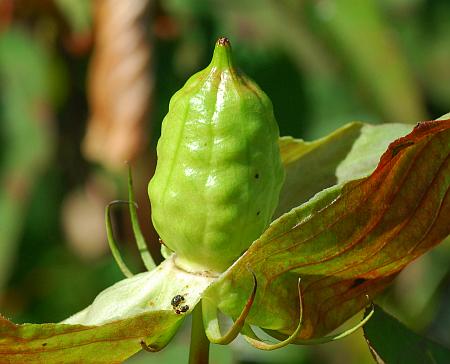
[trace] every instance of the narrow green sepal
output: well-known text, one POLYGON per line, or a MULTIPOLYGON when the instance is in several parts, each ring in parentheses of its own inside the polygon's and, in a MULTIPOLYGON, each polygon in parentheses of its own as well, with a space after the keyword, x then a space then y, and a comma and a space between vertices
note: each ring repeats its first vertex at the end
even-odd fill
POLYGON ((132 277, 133 273, 129 269, 122 258, 115 239, 112 227, 110 212, 112 205, 118 204, 129 203, 128 201, 116 200, 111 202, 106 206, 105 211, 105 218, 107 237, 108 242, 110 249, 117 264, 120 269, 124 275, 128 278, 132 277))
POLYGON ((129 209, 132 226, 133 231, 135 239, 141 258, 147 270, 150 271, 154 269, 156 265, 150 253, 146 242, 141 230, 137 214, 137 205, 135 201, 135 197, 133 189, 132 173, 130 164, 128 167, 128 194, 130 203, 129 204, 129 209))

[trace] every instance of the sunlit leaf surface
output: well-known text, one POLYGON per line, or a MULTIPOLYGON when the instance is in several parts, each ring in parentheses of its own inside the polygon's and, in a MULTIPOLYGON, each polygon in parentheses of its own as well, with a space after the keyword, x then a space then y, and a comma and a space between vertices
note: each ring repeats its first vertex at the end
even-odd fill
POLYGON ((372 125, 355 122, 346 125, 323 138, 310 142, 290 137, 280 137, 280 149, 286 172, 286 179, 280 195, 280 200, 275 216, 277 217, 295 207, 300 205, 308 200, 317 193, 328 187, 355 179, 365 177, 374 171, 377 165, 380 157, 387 148, 390 142, 408 133, 413 129, 413 125, 399 124, 372 125))
POLYGON ((72 362, 95 363, 115 363, 121 362, 141 349, 141 340, 158 350, 164 347, 170 341, 186 314, 176 314, 171 305, 171 299, 179 293, 185 300, 183 304, 189 306, 189 311, 193 309, 198 302, 203 291, 210 283, 212 279, 201 275, 193 275, 180 270, 174 266, 173 261, 169 258, 151 272, 142 273, 119 282, 100 293, 90 306, 59 324, 32 324, 16 325, 4 318, 0 318, 0 358, 9 363, 21 363, 31 361, 41 363, 72 362))
POLYGON ((364 330, 365 337, 374 358, 379 363, 418 364, 441 364, 448 363, 450 359, 450 350, 411 331, 396 319, 383 311, 380 307, 376 306, 374 317, 365 325, 364 330))
POLYGON ((319 337, 331 331, 368 304, 367 295, 371 298, 384 289, 405 266, 443 240, 450 232, 450 196, 448 192, 450 183, 450 120, 421 123, 408 135, 393 142, 383 155, 375 171, 368 177, 332 187, 319 193, 306 203, 279 218, 269 228, 250 248, 206 293, 215 300, 222 311, 233 317, 238 315, 251 288, 251 271, 255 272, 258 280, 258 293, 249 317, 249 323, 268 329, 290 332, 295 328, 298 315, 298 300, 296 288, 298 277, 302 279, 304 310, 304 326, 300 336, 304 338, 319 337))
POLYGON ((155 311, 144 314, 98 326, 93 326, 58 324, 33 324, 15 325, 9 321, 0 317, 0 355, 2 362, 11 363, 24 363, 28 362, 41 363, 119 363, 135 353, 141 349, 141 340, 146 340, 146 343, 158 349, 164 347, 170 339, 181 321, 170 311, 155 311))

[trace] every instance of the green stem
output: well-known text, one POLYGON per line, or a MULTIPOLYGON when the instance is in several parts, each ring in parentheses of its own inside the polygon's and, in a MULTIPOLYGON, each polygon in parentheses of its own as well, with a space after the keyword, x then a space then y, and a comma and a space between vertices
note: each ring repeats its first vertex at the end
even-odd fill
POLYGON ((208 364, 209 360, 209 348, 210 342, 206 336, 203 322, 202 313, 202 306, 200 301, 194 309, 192 314, 192 318, 191 339, 190 345, 189 364, 208 364))

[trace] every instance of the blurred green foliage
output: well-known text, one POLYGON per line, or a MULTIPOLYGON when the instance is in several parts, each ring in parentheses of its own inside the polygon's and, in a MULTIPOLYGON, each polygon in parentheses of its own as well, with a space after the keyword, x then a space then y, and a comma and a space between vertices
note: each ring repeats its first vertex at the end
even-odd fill
POLYGON ((52 126, 48 122, 47 118, 50 105, 49 94, 49 62, 47 53, 25 33, 18 29, 11 29, 0 37, 0 75, 2 87, 1 112, 2 127, 1 129, 2 151, 0 163, 0 181, 2 188, 0 192, 0 219, 2 223, 0 238, 0 289, 4 286, 9 270, 12 265, 12 258, 15 249, 14 244, 17 240, 23 225, 23 216, 25 212, 26 200, 33 186, 33 181, 38 173, 47 166, 53 150, 52 126))
MULTIPOLYGON (((450 3, 446 0, 385 0, 379 1, 333 0, 259 0, 169 0, 151 2, 148 28, 153 56, 152 76, 155 82, 148 131, 153 136, 146 159, 154 160, 154 147, 171 95, 183 85, 187 77, 207 64, 215 39, 220 35, 227 35, 232 41, 237 63, 256 81, 272 100, 282 134, 310 139, 322 136, 351 120, 371 122, 415 122, 440 116, 450 110, 450 3)), ((58 321, 89 304, 94 295, 120 278, 120 273, 106 249, 105 239, 97 239, 100 253, 87 258, 73 243, 62 218, 68 197, 81 190, 89 201, 91 181, 108 180, 117 188, 107 189, 101 181, 97 190, 108 190, 107 197, 111 199, 124 197, 123 189, 126 173, 118 175, 88 161, 82 156, 80 147, 89 113, 86 88, 87 67, 92 51, 93 14, 92 3, 87 0, 59 0, 49 1, 4 0, 0 6, 0 311, 18 322, 58 321)), ((394 286, 380 299, 406 323, 449 345, 448 321, 450 302, 449 244, 448 240, 401 275, 394 286)), ((254 362, 343 362, 372 362, 367 348, 357 335, 338 344, 315 348, 288 348, 292 354, 269 357, 250 353, 238 343, 224 350, 227 361, 254 362)), ((131 241, 128 221, 119 212, 117 216, 119 234, 125 242, 131 241)), ((176 345, 171 348, 182 363, 186 355, 186 339, 181 333, 176 345)), ((125 243, 123 249, 135 268, 139 269, 135 252, 125 243)), ((137 174, 143 178, 152 174, 148 164, 139 163, 137 174)), ((174 362, 174 357, 168 352, 162 361, 174 362)), ((141 180, 141 195, 145 196, 145 180, 141 180)), ((75 231, 84 229, 83 224, 74 226, 75 231)), ((139 363, 139 357, 129 361, 139 363)))
POLYGON ((375 309, 374 320, 370 320, 364 327, 364 331, 368 344, 381 360, 379 361, 390 363, 409 363, 413 364, 436 363, 447 363, 450 356, 450 350, 434 342, 412 332, 393 317, 385 312, 380 307, 376 306, 375 309))

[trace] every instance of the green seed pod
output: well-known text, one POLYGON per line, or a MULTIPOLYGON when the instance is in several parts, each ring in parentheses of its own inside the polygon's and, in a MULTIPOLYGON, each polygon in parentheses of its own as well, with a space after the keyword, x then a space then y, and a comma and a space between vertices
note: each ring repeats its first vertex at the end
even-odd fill
POLYGON ((154 177, 150 181, 148 190, 152 208, 152 218, 154 225, 164 244, 176 253, 176 261, 179 266, 191 271, 201 271, 222 272, 234 262, 268 226, 277 204, 284 176, 278 143, 279 131, 274 116, 271 102, 265 93, 251 80, 236 69, 232 63, 230 42, 225 38, 220 38, 216 44, 212 61, 207 68, 192 76, 181 89, 171 99, 168 113, 163 121, 161 135, 157 148, 158 161, 154 177))

